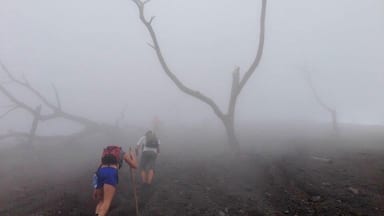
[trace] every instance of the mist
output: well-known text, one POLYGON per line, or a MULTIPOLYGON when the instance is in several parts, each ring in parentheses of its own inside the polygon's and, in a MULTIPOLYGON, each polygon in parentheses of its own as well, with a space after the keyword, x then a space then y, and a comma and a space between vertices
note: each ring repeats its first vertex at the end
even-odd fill
MULTIPOLYGON (((145 4, 145 18, 153 28, 163 58, 170 70, 182 84, 212 100, 220 111, 220 115, 211 104, 183 91, 164 69, 150 33, 140 19, 139 10, 132 1, 76 0, 61 1, 57 0, 0 0, 0 86, 6 90, 0 91, 0 147, 5 155, 17 154, 10 164, 26 163, 21 158, 40 155, 35 152, 49 146, 48 152, 61 151, 62 155, 52 167, 52 172, 59 167, 70 180, 85 178, 84 170, 90 171, 97 162, 102 146, 110 144, 133 145, 146 130, 156 130, 166 149, 168 160, 159 158, 160 173, 168 172, 169 164, 180 163, 180 169, 191 168, 189 162, 210 161, 213 155, 225 155, 234 150, 251 154, 239 160, 236 175, 262 183, 264 176, 261 171, 251 177, 240 171, 242 162, 252 164, 256 157, 261 170, 268 170, 269 176, 282 177, 274 171, 276 167, 293 176, 297 174, 293 167, 301 167, 301 155, 307 155, 308 169, 315 167, 322 173, 325 168, 317 165, 309 157, 342 162, 335 162, 334 170, 345 168, 345 155, 380 152, 366 160, 381 160, 384 124, 384 42, 384 2, 380 0, 360 1, 356 0, 320 1, 294 0, 290 1, 276 0, 267 2, 264 35, 260 26, 262 1, 245 0, 239 1, 220 0, 200 1, 153 0, 145 4), (240 81, 257 58, 261 43, 263 48, 257 65, 249 79, 236 94, 233 116, 230 111, 237 67, 240 81), (72 163, 65 162, 72 148, 81 148, 83 152, 72 157, 72 163), (282 169, 281 161, 292 159, 293 163, 282 169), (58 113, 62 116, 47 120, 41 118, 58 113), (13 101, 12 97, 29 106, 30 110, 13 101), (16 150, 26 146, 34 146, 35 150, 16 150), (77 167, 76 171, 66 170, 69 164, 77 167), (34 115, 40 104, 42 113, 34 115), (34 119, 38 119, 35 128, 31 126, 34 119), (89 152, 90 146, 97 147, 89 152)), ((281 207, 280 212, 293 208, 291 204, 274 201, 260 201, 259 189, 255 200, 281 207)), ((222 211, 227 215, 252 215, 249 207, 240 207, 249 214, 222 211)), ((219 160, 213 162, 217 168, 225 170, 228 164, 219 160)), ((350 164, 359 163, 363 168, 368 162, 355 159, 350 164)), ((165 215, 189 215, 184 212, 171 213, 164 210, 165 215)), ((39 179, 47 176, 48 170, 33 177, 39 179)), ((270 215, 260 204, 257 211, 270 215)), ((30 167, 25 169, 24 177, 31 176, 30 167)), ((231 176, 228 181, 244 184, 231 176)), ((36 167, 41 162, 31 159, 36 167)), ((323 191, 314 195, 324 197, 323 191)), ((295 179, 299 186, 303 181, 295 179)), ((87 199, 81 196, 80 203, 87 199)), ((278 192, 271 190, 272 196, 278 192)), ((384 178, 381 173, 377 179, 384 178)), ((24 214, 37 213, 25 211, 24 214)))
MULTIPOLYGON (((180 93, 162 71, 148 43, 150 39, 137 18, 137 12, 130 1, 107 2, 103 1, 33 1, 3 1, 0 13, 2 30, 0 39, 1 59, 15 75, 24 74, 33 85, 48 97, 53 98, 51 83, 57 85, 66 109, 97 120, 108 122, 113 121, 125 106, 131 115, 127 115, 127 123, 147 125, 155 115, 168 124, 199 123, 208 119, 216 121, 208 108, 199 102, 180 93)), ((383 3, 379 1, 361 2, 357 1, 321 2, 295 1, 291 2, 275 1, 269 3, 264 57, 258 70, 249 82, 240 99, 237 113, 238 123, 277 120, 308 121, 327 121, 327 114, 322 111, 313 99, 303 78, 303 67, 310 66, 317 87, 325 99, 340 110, 341 121, 358 124, 383 124, 383 103, 381 97, 383 78, 382 45, 381 39, 384 35, 383 3)), ((247 68, 257 48, 257 2, 247 1, 240 3, 225 1, 204 3, 197 1, 160 1, 152 2, 148 8, 148 16, 155 15, 154 27, 164 50, 164 55, 175 72, 184 82, 214 98, 221 107, 225 107, 229 96, 230 74, 234 67, 247 68)), ((7 105, 5 97, 2 104, 7 105)))

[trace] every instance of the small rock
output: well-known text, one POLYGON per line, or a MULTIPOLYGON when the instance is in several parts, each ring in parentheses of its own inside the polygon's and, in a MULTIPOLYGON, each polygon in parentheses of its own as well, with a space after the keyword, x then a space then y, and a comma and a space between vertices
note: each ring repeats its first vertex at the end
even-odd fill
POLYGON ((251 187, 244 187, 245 191, 250 192, 254 189, 251 187))
POLYGON ((226 208, 224 209, 225 213, 228 213, 229 212, 228 208, 226 208))
POLYGON ((289 214, 291 212, 289 210, 285 210, 284 213, 285 214, 289 214))
POLYGON ((357 195, 359 194, 359 190, 355 188, 351 187, 349 187, 348 190, 354 194, 357 195))
POLYGON ((331 183, 327 182, 323 182, 322 185, 324 186, 328 186, 326 187, 331 186, 331 183))
POLYGON ((317 202, 321 200, 321 196, 312 196, 311 199, 312 202, 317 202))
POLYGON ((226 216, 226 215, 223 211, 219 211, 219 216, 226 216))

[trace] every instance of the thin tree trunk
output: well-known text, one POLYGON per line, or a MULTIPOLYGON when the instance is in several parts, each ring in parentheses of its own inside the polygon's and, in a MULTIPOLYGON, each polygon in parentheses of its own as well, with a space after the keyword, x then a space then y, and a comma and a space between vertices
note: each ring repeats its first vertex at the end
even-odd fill
POLYGON ((32 124, 28 141, 28 145, 31 146, 33 143, 35 139, 36 133, 36 132, 38 125, 40 115, 42 106, 40 105, 36 107, 34 117, 32 124))
POLYGON ((339 128, 338 119, 337 112, 334 110, 329 111, 331 112, 332 120, 333 131, 335 136, 339 136, 340 133, 339 128))
POLYGON ((234 120, 233 116, 228 116, 223 122, 224 126, 225 126, 228 142, 228 144, 232 151, 239 152, 240 150, 240 146, 236 135, 234 122, 233 118, 234 120))
POLYGON ((318 93, 312 81, 311 75, 312 74, 308 73, 307 81, 315 98, 318 104, 331 115, 333 135, 337 137, 338 135, 339 137, 339 125, 338 121, 337 112, 334 108, 332 108, 322 100, 322 99, 318 93))

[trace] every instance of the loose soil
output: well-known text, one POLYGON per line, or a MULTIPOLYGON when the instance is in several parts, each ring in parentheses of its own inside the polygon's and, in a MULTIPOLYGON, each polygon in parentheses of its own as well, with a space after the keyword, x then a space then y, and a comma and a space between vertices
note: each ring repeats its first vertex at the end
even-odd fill
MULTIPOLYGON (((141 215, 160 216, 200 215, 205 216, 215 215, 219 216, 304 215, 384 215, 384 148, 367 148, 346 146, 349 141, 335 138, 321 139, 303 139, 279 141, 272 139, 256 139, 238 155, 225 152, 221 146, 226 145, 221 143, 210 145, 203 143, 189 143, 182 145, 180 140, 165 138, 162 142, 162 151, 158 158, 154 183, 149 189, 141 186, 137 177, 137 188, 141 215)), ((36 216, 55 215, 75 216, 80 215, 93 215, 95 204, 91 197, 92 192, 91 177, 97 166, 102 147, 107 141, 94 137, 88 139, 76 140, 62 139, 41 140, 32 147, 24 144, 1 149, 0 154, 0 215, 5 216, 32 215, 36 216)), ((124 166, 120 171, 118 191, 111 208, 110 215, 135 215, 132 187, 128 167, 124 166)), ((136 139, 127 139, 131 144, 136 139)))

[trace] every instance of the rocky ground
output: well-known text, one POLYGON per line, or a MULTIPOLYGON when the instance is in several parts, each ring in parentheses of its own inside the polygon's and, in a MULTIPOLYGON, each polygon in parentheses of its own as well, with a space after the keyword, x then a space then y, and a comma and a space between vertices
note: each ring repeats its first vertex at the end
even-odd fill
MULTIPOLYGON (((273 215, 373 215, 384 215, 384 150, 364 148, 350 148, 334 145, 335 140, 321 140, 316 142, 329 142, 326 148, 305 147, 305 141, 296 141, 290 140, 285 149, 277 151, 272 148, 263 148, 245 149, 240 157, 210 148, 188 148, 175 145, 171 147, 164 145, 162 153, 159 157, 154 185, 148 191, 137 185, 141 215, 161 216, 184 215, 250 216, 273 215)), ((84 142, 80 144, 76 142, 62 143, 39 145, 32 148, 21 145, 15 147, 2 149, 0 153, 0 187, 1 191, 0 202, 0 215, 10 216, 25 215, 92 215, 95 204, 91 198, 91 177, 97 163, 101 146, 84 142)), ((109 215, 135 215, 132 187, 128 167, 124 166, 120 172, 120 184, 109 215)))

